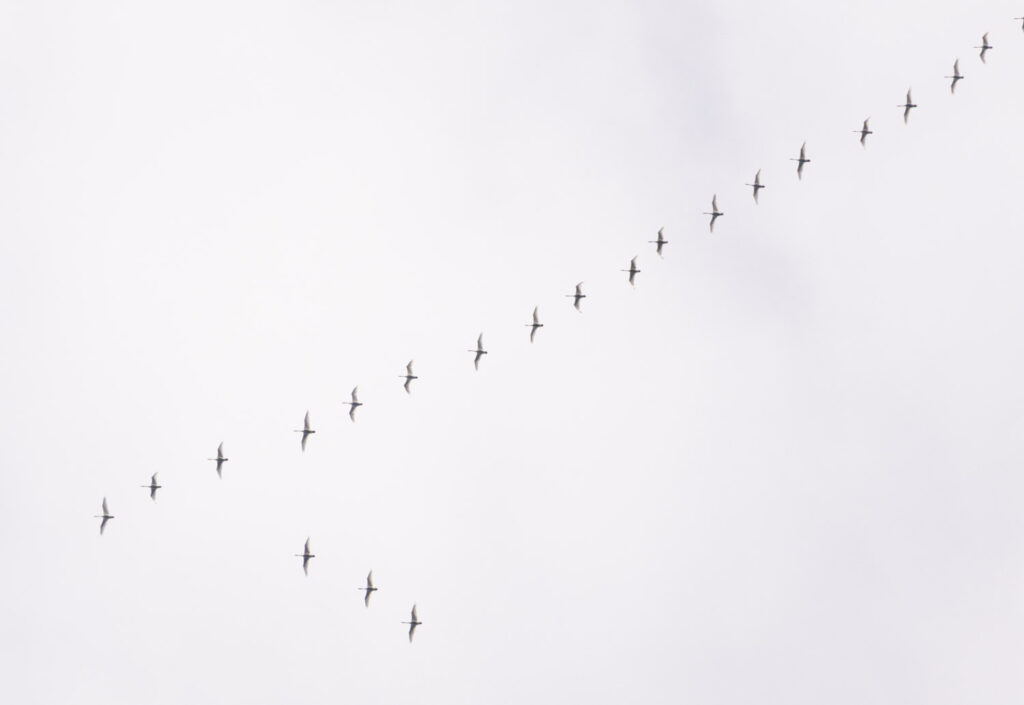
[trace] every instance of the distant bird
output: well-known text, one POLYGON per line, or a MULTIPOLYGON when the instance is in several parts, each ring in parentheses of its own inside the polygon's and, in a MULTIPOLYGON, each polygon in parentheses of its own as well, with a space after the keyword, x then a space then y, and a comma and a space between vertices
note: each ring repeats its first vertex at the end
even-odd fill
POLYGON ((809 163, 811 160, 806 157, 806 141, 802 145, 799 158, 789 158, 793 161, 798 161, 798 166, 797 170, 798 178, 802 179, 802 173, 805 163, 809 163))
POLYGON ((761 168, 759 169, 755 176, 754 183, 750 184, 750 183, 744 184, 753 187, 753 197, 756 203, 758 203, 758 194, 759 190, 766 187, 760 183, 761 168))
POLYGON ((659 256, 662 256, 662 249, 664 245, 669 242, 663 238, 663 227, 657 231, 657 239, 653 241, 648 241, 649 243, 656 244, 656 251, 659 256))
POLYGON ((725 214, 718 211, 717 202, 717 195, 715 194, 712 201, 712 212, 703 212, 707 215, 711 215, 710 226, 710 232, 713 232, 715 220, 719 217, 725 214))
POLYGON ((620 271, 629 273, 629 282, 631 286, 635 286, 635 275, 642 270, 637 269, 636 262, 638 256, 634 256, 631 261, 630 269, 626 270, 620 270, 620 271))
POLYGON ((311 428, 309 412, 307 411, 304 418, 304 429, 300 430, 295 430, 294 432, 302 433, 301 444, 302 451, 304 452, 306 448, 306 443, 309 435, 317 432, 311 428))
POLYGON ((162 485, 157 484, 157 474, 159 473, 154 473, 151 479, 151 483, 148 485, 141 486, 150 490, 151 499, 155 502, 157 489, 161 489, 162 485))
POLYGON ((345 404, 350 406, 349 414, 350 418, 354 423, 355 420, 355 413, 357 408, 363 404, 358 401, 357 395, 358 389, 358 385, 351 391, 351 402, 345 402, 345 404))
POLYGON ((532 323, 524 324, 528 327, 531 327, 530 338, 530 342, 533 343, 535 334, 538 328, 545 325, 539 322, 538 313, 538 306, 533 310, 532 319, 532 323))
POLYGON ((423 623, 418 620, 417 613, 417 608, 415 604, 414 604, 411 611, 411 621, 406 622, 404 621, 401 623, 410 625, 409 634, 409 639, 410 643, 412 642, 414 633, 417 626, 423 623))
POLYGON ((944 77, 952 79, 950 87, 951 89, 951 93, 955 93, 955 87, 958 81, 964 78, 964 76, 960 74, 958 64, 958 58, 954 64, 954 71, 953 75, 944 77))
POLYGON ((474 367, 477 371, 479 369, 478 365, 480 360, 483 355, 488 354, 488 351, 483 349, 482 338, 482 333, 478 336, 477 346, 475 350, 469 350, 469 352, 475 353, 474 362, 474 367))
POLYGON ((911 109, 918 107, 912 100, 911 93, 911 89, 908 88, 906 99, 906 103, 902 105, 898 106, 904 108, 904 112, 903 116, 905 124, 907 124, 908 119, 911 109))
POLYGON ((580 302, 582 298, 586 298, 586 295, 582 293, 582 286, 583 282, 579 282, 575 288, 575 293, 567 295, 565 296, 574 299, 573 304, 576 310, 581 312, 580 306, 580 302))
POLYGON ((419 378, 413 374, 413 360, 410 360, 407 366, 407 373, 404 375, 400 375, 405 379, 404 388, 407 393, 411 393, 410 387, 411 381, 419 378))
POLYGON ((311 558, 315 557, 315 554, 310 553, 310 539, 307 537, 304 547, 304 554, 295 554, 296 557, 303 557, 303 566, 304 574, 308 577, 308 563, 311 558))
POLYGON ((870 117, 864 120, 863 125, 861 129, 853 131, 854 133, 858 133, 861 135, 860 140, 862 147, 866 147, 866 136, 874 132, 870 130, 868 124, 870 117))
POLYGON ((981 49, 979 56, 983 63, 986 63, 985 54, 986 52, 994 47, 988 44, 988 33, 986 32, 983 36, 983 45, 973 47, 981 49))
POLYGON ((221 442, 218 447, 217 454, 217 458, 209 458, 208 460, 217 462, 216 469, 219 478, 222 478, 222 467, 223 463, 229 460, 223 453, 223 442, 221 442))
POLYGON ((359 589, 365 591, 364 604, 368 609, 371 593, 378 590, 373 584, 373 573, 371 569, 366 578, 366 586, 359 589))
MULTIPOLYGON (((110 519, 115 517, 109 513, 106 497, 104 497, 102 501, 102 515, 94 515, 94 518, 101 518, 102 520, 100 527, 100 535, 104 533, 105 526, 110 519)), ((412 618, 415 620, 415 613, 412 618)))

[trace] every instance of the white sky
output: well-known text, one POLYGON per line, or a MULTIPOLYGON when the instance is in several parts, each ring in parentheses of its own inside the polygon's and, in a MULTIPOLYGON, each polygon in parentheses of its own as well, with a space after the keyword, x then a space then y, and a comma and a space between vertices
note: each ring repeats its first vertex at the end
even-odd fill
POLYGON ((1020 2, 882 2, 381 2, 0 2, 1 549, 8 569, 0 585, 0 682, 12 703, 834 703, 1020 703, 1024 697, 1024 415, 1020 195, 1024 189, 1024 37, 1020 2), (416 601, 424 624, 410 647, 401 622, 416 601), (296 433, 307 408, 318 431, 302 455, 296 433), (367 611, 357 590, 371 567, 380 589, 367 611), (757 208, 744 185, 760 167, 767 187, 757 208), (482 330, 489 353, 474 373, 468 350, 482 330), (353 425, 342 403, 357 383, 364 403, 353 425), (105 494, 115 517, 101 539, 95 515, 105 494), (305 578, 295 556, 309 535, 316 555, 305 578), (905 128, 898 108, 909 85, 919 106, 905 128), (798 183, 792 161, 804 139, 812 161, 798 183), (725 215, 710 236, 705 215, 714 192, 725 215), (398 377, 411 357, 420 377, 407 397, 398 377), (966 78, 951 97, 945 76, 958 56, 966 78), (582 279, 588 296, 579 315, 564 296, 582 279), (531 347, 525 325, 535 304, 545 325, 531 347), (208 459, 222 440, 229 458, 220 481, 208 459), (662 225, 670 242, 661 261, 647 243, 662 225), (869 114, 875 131, 862 151, 853 132, 869 114), (632 291, 621 271, 637 253, 641 272, 632 291), (984 66, 973 48, 987 30, 994 48, 984 66), (142 486, 155 471, 164 487, 153 505, 142 486))

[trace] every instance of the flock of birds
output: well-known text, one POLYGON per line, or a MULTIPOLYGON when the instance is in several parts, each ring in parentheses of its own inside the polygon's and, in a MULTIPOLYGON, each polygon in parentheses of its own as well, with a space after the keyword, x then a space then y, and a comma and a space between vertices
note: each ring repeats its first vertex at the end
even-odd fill
MULTIPOLYGON (((301 433, 301 451, 305 452, 309 436, 315 433, 307 409, 302 429, 296 429, 295 433, 301 433)), ((482 333, 477 337, 476 347, 468 350, 473 356, 474 369, 478 370, 482 357, 487 354, 482 333)), ((801 180, 805 165, 812 161, 807 156, 807 146, 805 141, 801 146, 798 157, 789 159, 797 162, 796 173, 801 180)), ((713 233, 716 220, 726 214, 718 209, 717 194, 713 194, 710 210, 703 215, 710 215, 709 230, 713 233)), ((544 327, 539 318, 539 307, 534 307, 532 314, 532 321, 524 325, 530 328, 529 339, 533 344, 538 329, 544 327)), ((310 537, 306 538, 302 553, 294 555, 302 558, 302 569, 308 577, 309 561, 317 556, 310 551, 310 537)), ((109 512, 107 497, 102 498, 102 514, 94 516, 101 519, 99 530, 102 536, 109 521, 116 517, 109 512)), ((364 593, 364 604, 368 609, 372 593, 379 589, 373 585, 373 570, 367 574, 365 586, 358 589, 364 593)), ((761 181, 762 170, 758 169, 753 181, 744 185, 751 187, 754 203, 759 203, 759 191, 767 187, 761 181)), ((581 313, 581 301, 587 296, 582 290, 583 282, 578 282, 573 293, 564 295, 572 300, 572 306, 581 313)), ((357 409, 364 404, 358 400, 358 386, 351 391, 351 400, 343 403, 349 406, 349 418, 355 423, 357 409)), ((409 620, 400 623, 409 625, 408 638, 411 643, 416 629, 422 622, 418 619, 417 607, 414 603, 409 620)), ((398 377, 404 380, 403 387, 407 393, 411 393, 411 383, 419 377, 413 373, 413 360, 406 365, 406 373, 398 377)), ((216 473, 222 478, 222 465, 230 460, 224 454, 223 441, 217 448, 216 457, 207 459, 216 463, 216 473)), ((911 110, 919 106, 913 102, 911 90, 907 90, 905 103, 897 106, 903 109, 903 120, 907 125, 911 110)), ((634 256, 630 262, 629 268, 620 271, 628 274, 628 283, 635 287, 635 278, 641 271, 637 265, 638 256, 634 256)), ((965 78, 960 71, 958 58, 953 64, 953 74, 945 77, 951 79, 950 90, 954 95, 957 83, 965 78)), ((865 118, 861 128, 852 132, 860 135, 859 142, 865 148, 867 137, 874 133, 869 127, 870 118, 865 118)), ((656 239, 647 242, 655 245, 656 254, 662 256, 663 247, 670 242, 664 238, 664 228, 659 228, 656 239)), ((155 503, 158 490, 162 488, 157 479, 158 473, 153 473, 149 484, 140 486, 148 489, 151 498, 155 503)), ((987 31, 982 37, 982 44, 974 47, 980 50, 979 56, 982 62, 986 63, 986 53, 994 48, 989 42, 987 31)), ((1024 17, 1017 17, 1021 22, 1024 31, 1024 17)))

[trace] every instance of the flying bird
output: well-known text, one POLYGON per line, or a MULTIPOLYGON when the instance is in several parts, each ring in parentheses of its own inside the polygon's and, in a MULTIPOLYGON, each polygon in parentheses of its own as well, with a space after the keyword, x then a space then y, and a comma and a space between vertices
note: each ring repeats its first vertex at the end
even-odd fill
POLYGON ((477 371, 479 369, 478 365, 480 360, 482 356, 489 352, 483 349, 482 337, 482 333, 478 337, 477 345, 476 349, 468 351, 474 353, 475 353, 474 362, 474 367, 477 371))
POLYGON ((532 323, 524 324, 528 327, 531 327, 530 338, 530 342, 533 343, 535 334, 538 328, 545 325, 539 322, 538 313, 538 306, 533 310, 532 319, 532 323))
POLYGON ((870 130, 868 124, 870 117, 864 120, 863 125, 861 129, 853 131, 854 133, 858 133, 861 135, 860 140, 862 147, 866 147, 866 136, 874 132, 870 130))
POLYGON ((715 194, 712 201, 712 212, 703 212, 707 215, 711 215, 710 226, 710 232, 713 232, 715 220, 719 217, 725 214, 718 211, 717 202, 717 195, 715 194))
POLYGON ((399 376, 405 379, 404 388, 407 393, 411 393, 410 387, 411 381, 419 378, 413 374, 413 362, 411 359, 407 365, 407 374, 399 376))
POLYGON ((959 72, 958 59, 954 62, 954 72, 952 76, 944 76, 947 78, 953 79, 950 86, 951 90, 951 94, 955 92, 955 87, 958 81, 965 77, 959 72))
POLYGON ((411 620, 407 622, 404 621, 401 623, 410 625, 409 634, 409 639, 410 643, 412 642, 414 633, 417 626, 423 623, 418 620, 417 613, 417 609, 415 604, 414 604, 411 611, 411 620))
POLYGON ((635 275, 642 270, 637 269, 636 262, 638 256, 634 256, 631 261, 630 268, 627 270, 620 270, 620 271, 629 273, 629 282, 631 286, 635 286, 635 275))
POLYGON ((351 407, 349 413, 350 419, 354 422, 355 420, 355 413, 357 408, 363 404, 358 401, 357 395, 358 389, 357 385, 351 392, 351 402, 344 402, 351 407))
MULTIPOLYGON (((106 497, 104 497, 102 501, 102 515, 94 515, 94 518, 101 518, 100 532, 101 536, 104 532, 107 522, 115 517, 109 513, 106 497)), ((415 613, 413 618, 415 621, 415 613)))
POLYGON ((217 462, 216 469, 219 478, 222 478, 222 467, 223 463, 229 460, 223 453, 223 442, 221 442, 218 447, 217 452, 217 458, 209 458, 208 460, 217 462))
POLYGON ((586 295, 582 293, 582 286, 583 282, 581 282, 576 285, 574 294, 565 295, 567 296, 565 297, 574 298, 573 305, 577 311, 581 312, 580 306, 580 302, 582 298, 586 298, 586 295))
POLYGON ((766 187, 760 183, 761 168, 759 169, 755 176, 754 183, 750 184, 744 184, 753 187, 753 197, 757 205, 758 202, 758 194, 759 190, 766 187))
POLYGON ((904 109, 903 117, 906 125, 907 123, 911 108, 919 107, 912 101, 911 91, 908 87, 906 98, 906 103, 897 107, 903 107, 904 109))
POLYGON ((304 574, 308 577, 308 561, 316 555, 310 552, 310 539, 307 537, 304 547, 304 551, 303 554, 295 554, 296 557, 303 557, 303 566, 304 574))
POLYGON ((789 160, 798 161, 798 166, 797 170, 798 178, 802 179, 802 173, 805 163, 809 163, 811 160, 806 157, 806 141, 802 145, 799 158, 791 158, 789 160))
POLYGON ((148 485, 141 486, 150 490, 151 499, 155 502, 157 489, 161 489, 162 485, 157 484, 157 474, 159 473, 154 473, 151 479, 151 483, 148 485))
POLYGON ((973 47, 981 49, 979 56, 983 63, 986 63, 985 54, 986 52, 994 47, 988 44, 988 33, 986 32, 983 36, 983 45, 973 47))
POLYGON ((366 586, 360 590, 365 591, 364 604, 368 609, 371 594, 378 589, 373 584, 372 569, 366 577, 366 586))
POLYGON ((648 241, 649 243, 656 244, 656 251, 659 256, 662 256, 662 249, 664 245, 669 242, 663 238, 663 227, 657 231, 657 239, 653 241, 648 241))
POLYGON ((296 430, 293 432, 298 432, 303 434, 301 440, 301 446, 303 453, 305 450, 308 436, 316 432, 315 430, 311 428, 309 413, 307 409, 304 419, 304 429, 300 430, 296 430))

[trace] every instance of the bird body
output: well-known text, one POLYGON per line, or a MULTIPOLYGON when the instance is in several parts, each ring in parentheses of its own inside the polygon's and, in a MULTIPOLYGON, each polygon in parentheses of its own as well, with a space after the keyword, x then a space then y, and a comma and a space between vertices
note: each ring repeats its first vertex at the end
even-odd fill
POLYGON ((952 79, 951 86, 950 84, 951 94, 955 92, 955 87, 958 81, 963 79, 965 77, 959 72, 958 59, 954 62, 954 70, 953 75, 945 77, 952 79))
POLYGON ((798 166, 797 170, 798 178, 802 180, 802 172, 805 164, 810 162, 811 160, 806 157, 806 141, 802 145, 799 158, 792 158, 789 160, 798 161, 798 166))
POLYGON ((304 552, 301 554, 295 554, 296 557, 303 557, 303 566, 304 574, 308 577, 308 566, 309 560, 316 556, 310 552, 310 540, 307 536, 304 547, 304 552))
POLYGON ((351 421, 355 422, 355 413, 357 408, 363 404, 358 401, 357 395, 358 389, 358 385, 351 391, 351 401, 344 403, 350 406, 349 414, 351 421))
POLYGON ((526 324, 526 326, 531 328, 530 335, 530 342, 533 343, 535 334, 538 328, 543 326, 544 324, 540 323, 538 317, 538 308, 540 307, 535 307, 532 314, 532 323, 526 324))
POLYGON ((414 604, 411 611, 411 620, 407 622, 401 622, 404 624, 410 624, 409 635, 409 639, 410 643, 412 642, 414 633, 417 626, 423 623, 418 620, 417 612, 417 608, 415 604, 414 604))
POLYGON ((704 212, 704 214, 711 216, 710 224, 709 226, 710 232, 713 232, 715 222, 717 218, 724 215, 724 213, 719 211, 717 205, 717 196, 715 193, 712 200, 712 212, 704 212))
POLYGON ((582 298, 586 298, 586 295, 582 293, 582 286, 583 282, 579 282, 575 288, 575 293, 567 295, 565 296, 574 299, 573 304, 574 308, 579 312, 581 312, 580 306, 580 302, 582 298))
POLYGON ((913 103, 911 95, 911 89, 908 88, 906 99, 906 103, 896 107, 900 107, 904 108, 903 118, 906 125, 907 123, 911 108, 917 108, 917 105, 913 103))
POLYGON ((653 241, 648 241, 649 243, 656 244, 656 251, 659 256, 662 256, 662 247, 669 242, 663 238, 663 232, 664 228, 662 226, 657 232, 657 239, 653 241))
POLYGON ((141 486, 150 490, 151 499, 155 502, 156 496, 156 491, 162 487, 162 485, 157 484, 157 477, 158 473, 154 473, 151 478, 151 483, 148 485, 141 486))
POLYGON ((307 409, 304 419, 304 428, 300 430, 296 430, 293 432, 298 432, 303 434, 301 440, 301 446, 303 453, 305 450, 308 436, 316 432, 315 430, 311 428, 310 417, 308 410, 307 409))
POLYGON ((469 350, 469 352, 475 353, 474 362, 474 367, 477 371, 479 369, 478 365, 480 360, 482 356, 489 353, 483 348, 482 339, 482 332, 478 338, 477 345, 476 349, 469 350))
POLYGON ((641 271, 637 267, 636 261, 639 256, 634 256, 631 261, 629 269, 620 271, 630 274, 628 279, 630 284, 635 287, 635 275, 641 271))
POLYGON ((410 360, 407 366, 407 374, 399 376, 405 379, 404 388, 407 393, 411 393, 410 387, 411 381, 419 378, 413 374, 413 360, 410 360))
POLYGON ((759 190, 766 187, 760 183, 761 168, 759 169, 755 175, 754 183, 744 184, 753 187, 753 196, 756 205, 758 202, 758 194, 759 190))
POLYGON ((109 513, 107 501, 105 496, 102 501, 102 515, 94 515, 94 518, 100 518, 102 519, 100 527, 100 534, 103 535, 107 522, 115 517, 109 513))

